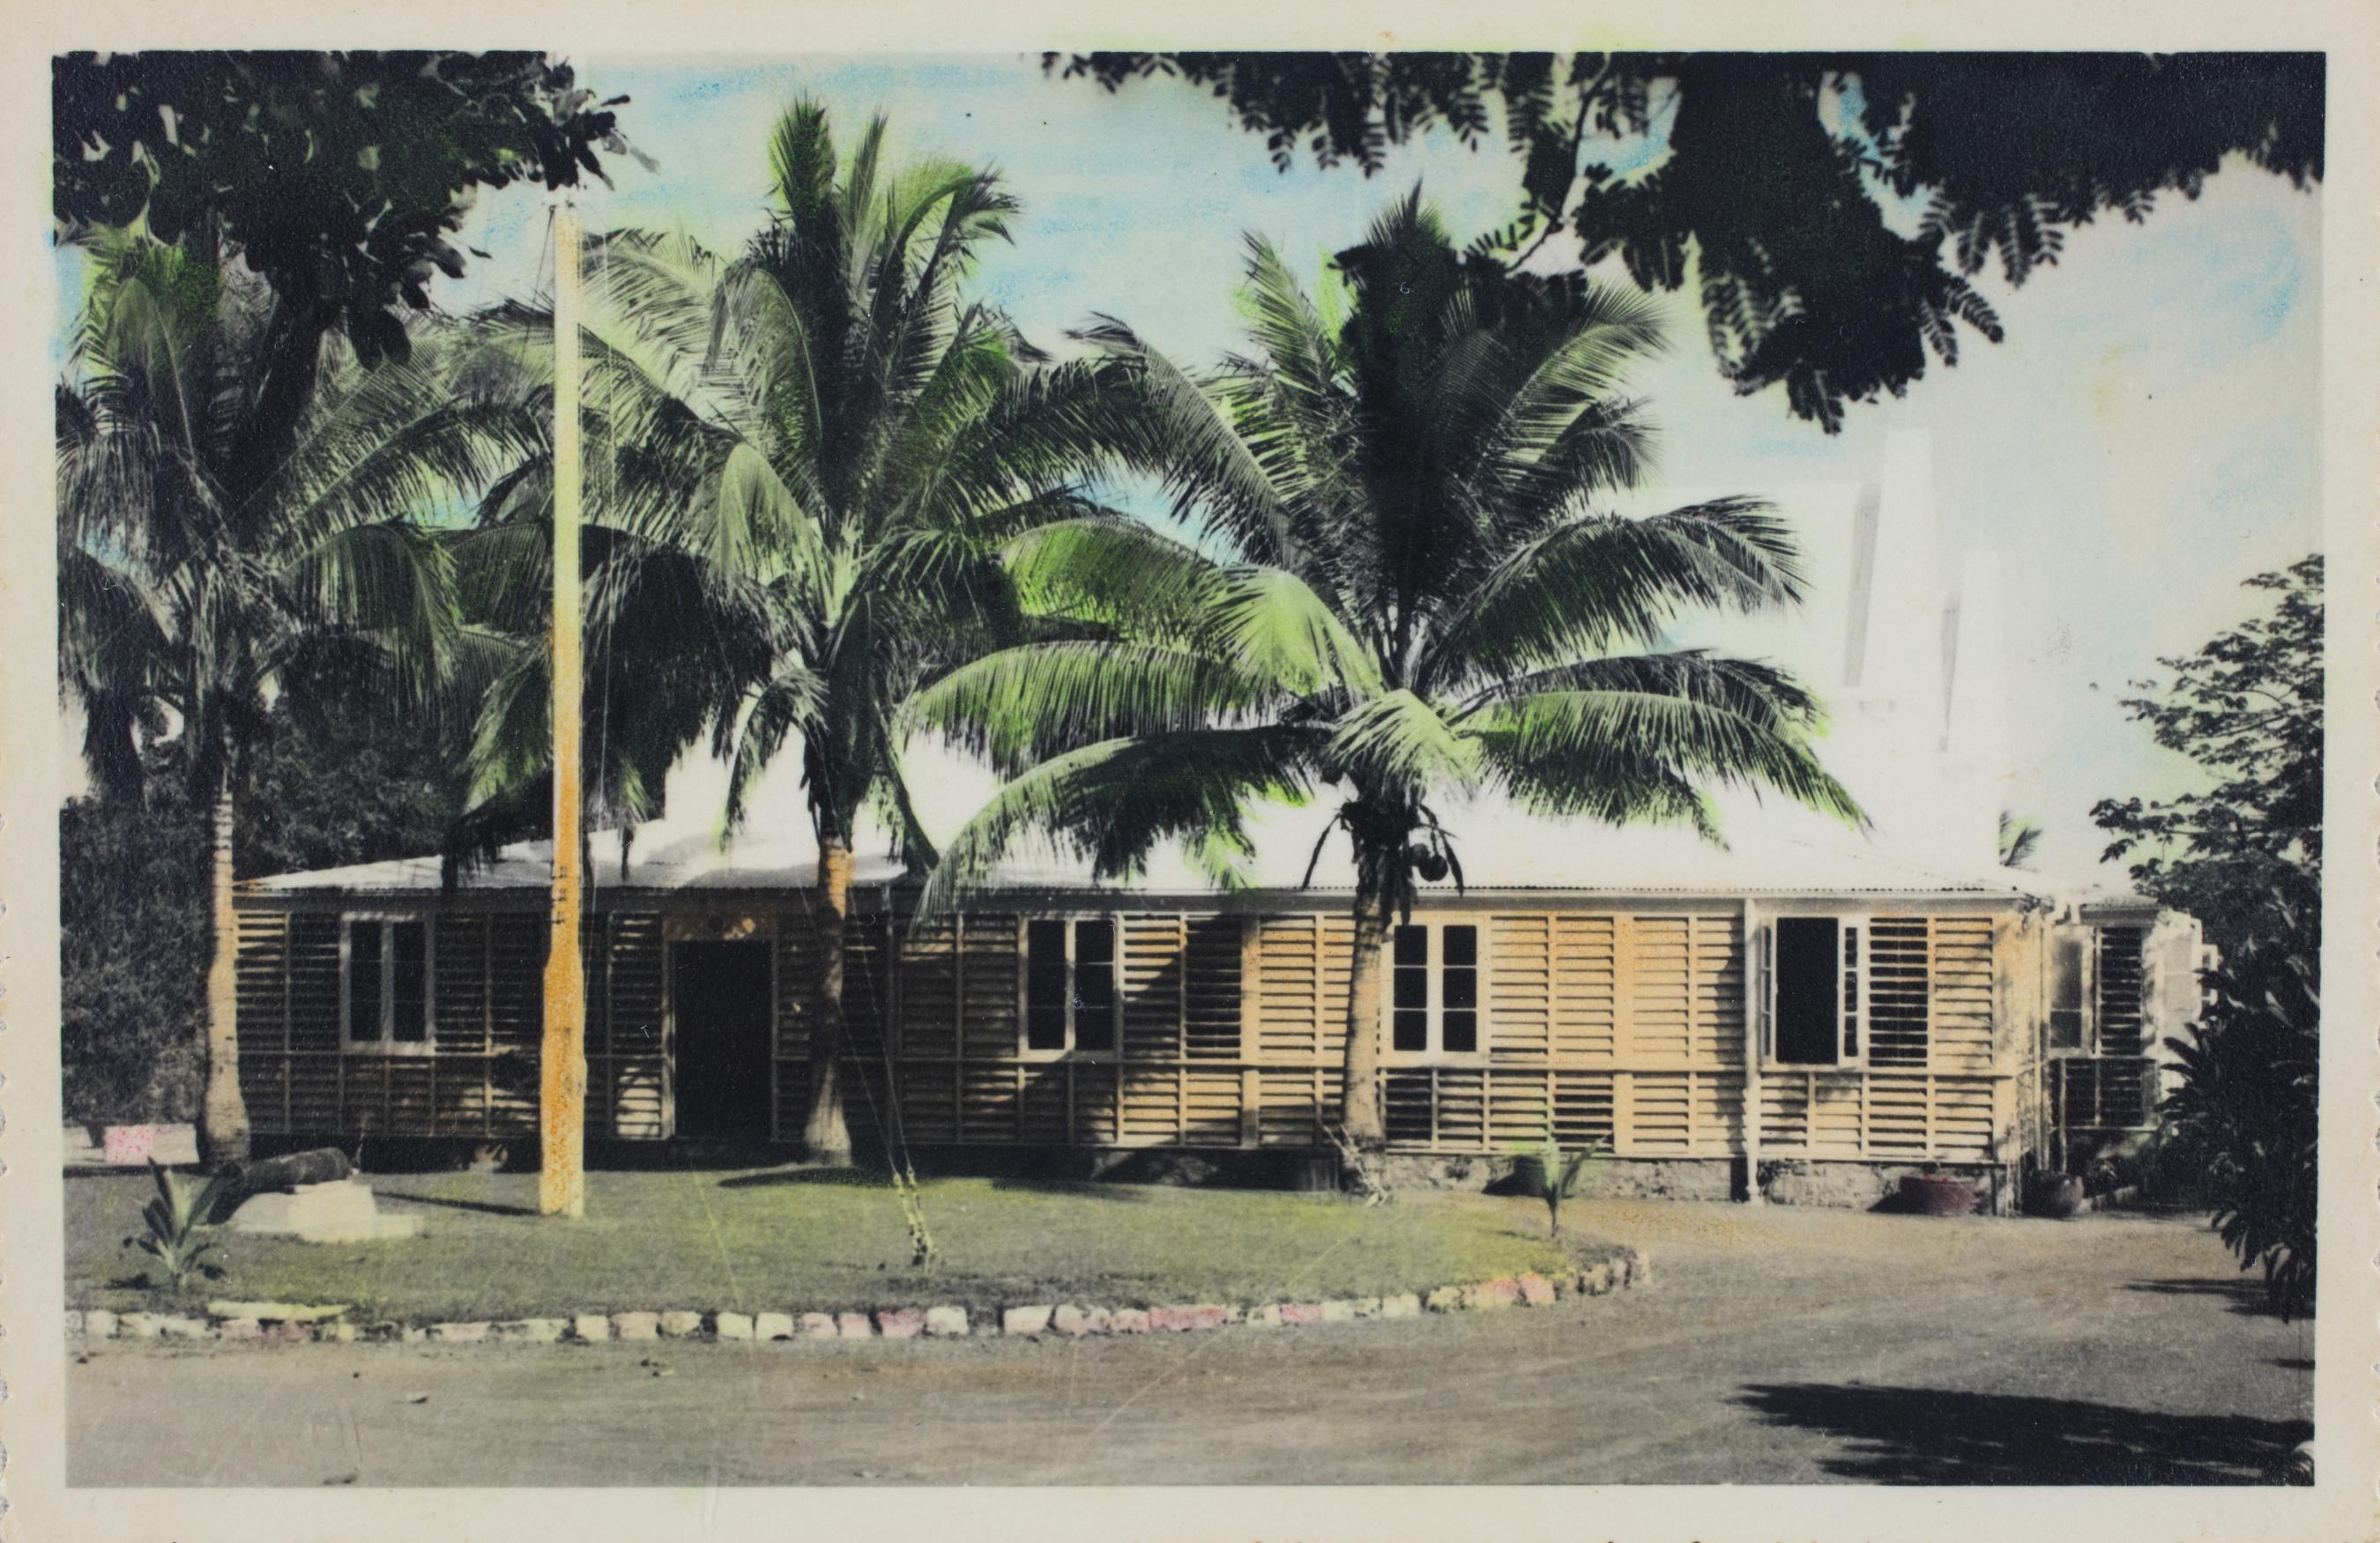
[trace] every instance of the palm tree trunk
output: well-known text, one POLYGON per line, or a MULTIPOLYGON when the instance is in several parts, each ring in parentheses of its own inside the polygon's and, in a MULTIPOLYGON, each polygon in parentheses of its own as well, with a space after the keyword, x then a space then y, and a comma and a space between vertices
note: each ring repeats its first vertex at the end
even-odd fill
POLYGON ((1361 1151, 1376 1151, 1387 1144, 1381 1094, 1380 1045, 1383 1017, 1382 986, 1390 908, 1390 855, 1358 845, 1354 946, 1343 1060, 1342 1120, 1350 1141, 1361 1151))
POLYGON ((855 869, 855 855, 847 839, 831 838, 820 842, 819 876, 821 903, 820 935, 820 973, 817 1021, 810 1037, 810 1103, 802 1137, 808 1160, 823 1166, 848 1167, 853 1162, 853 1145, 844 1113, 842 1060, 845 1032, 844 995, 850 887, 855 869))
POLYGON ((249 1129, 237 1078, 237 922, 234 904, 234 844, 235 824, 232 767, 227 754, 218 773, 212 814, 212 860, 211 887, 212 953, 206 985, 206 1015, 201 1047, 205 1079, 199 1129, 200 1158, 209 1167, 247 1160, 249 1151, 249 1129))

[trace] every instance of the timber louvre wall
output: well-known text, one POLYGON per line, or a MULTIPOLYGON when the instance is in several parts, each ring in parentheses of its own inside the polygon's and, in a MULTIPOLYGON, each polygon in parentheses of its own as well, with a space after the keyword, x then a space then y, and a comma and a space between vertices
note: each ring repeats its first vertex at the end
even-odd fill
MULTIPOLYGON (((1384 1093, 1392 1151, 1451 1156, 1505 1155, 1553 1131, 1568 1146, 1601 1140, 1616 1158, 1815 1160, 2012 1165, 2041 1146, 2039 995, 2023 961, 2038 932, 2003 904, 1866 912, 1871 951, 1864 1066, 1757 1066, 1757 1132, 1745 1131, 1746 908, 1741 900, 1549 905, 1526 898, 1475 898, 1458 906, 1415 910, 1415 920, 1480 927, 1482 1046, 1475 1055, 1384 1057, 1384 1093)), ((1047 897, 917 923, 857 907, 846 985, 851 1121, 860 1151, 878 1151, 893 1067, 905 1138, 915 1144, 1317 1150, 1339 1096, 1341 1035, 1352 962, 1352 922, 1322 910, 1160 909, 1138 896, 1047 897), (1029 915, 1111 917, 1117 924, 1121 1027, 1116 1053, 1038 1054, 1022 1051, 1023 929, 1029 915)), ((543 913, 516 896, 310 896, 243 897, 239 956, 240 1076, 257 1133, 518 1139, 534 1135, 543 913), (431 1053, 341 1050, 340 914, 421 914, 434 924, 431 1053)), ((781 1140, 798 1138, 815 984, 808 896, 715 891, 671 896, 613 893, 589 920, 589 1130, 620 1139, 661 1139, 671 1135, 667 946, 729 917, 744 935, 771 938, 775 963, 774 1125, 781 1140)), ((1779 898, 1759 912, 1862 914, 1852 902, 1779 898)))

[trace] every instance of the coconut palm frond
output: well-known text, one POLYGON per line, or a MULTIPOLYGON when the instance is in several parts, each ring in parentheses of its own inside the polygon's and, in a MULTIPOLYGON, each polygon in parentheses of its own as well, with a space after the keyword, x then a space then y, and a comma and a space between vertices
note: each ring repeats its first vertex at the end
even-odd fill
POLYGON ((946 910, 975 890, 1020 849, 1086 859, 1100 877, 1123 877, 1137 870, 1158 845, 1167 839, 1191 840, 1212 856, 1220 847, 1246 850, 1244 810, 1257 801, 1303 802, 1318 738, 1308 730, 1268 726, 1245 729, 1215 729, 1096 742, 1044 763, 1011 780, 946 846, 920 901, 924 910, 946 910))
POLYGON ((2045 832, 2036 822, 2003 809, 1998 816, 1998 861, 2001 866, 2020 870, 2028 869, 2045 832))
POLYGON ((1756 717, 1692 694, 1646 688, 1648 686, 1546 690, 1498 703, 1474 719, 1489 763, 1508 771, 1533 776, 1533 768, 1597 754, 1616 754, 1649 764, 1693 784, 1768 789, 1856 826, 1865 822, 1856 800, 1824 768, 1802 734, 1777 726, 1775 712, 1756 717))
POLYGON ((1329 764, 1355 777, 1363 786, 1390 797, 1415 798, 1431 789, 1460 790, 1469 788, 1479 766, 1476 739, 1459 731, 1436 708, 1411 691, 1398 689, 1359 704, 1339 719, 1325 753, 1329 764))
POLYGON ((1092 347, 1113 377, 1138 397, 1139 428, 1126 442, 1126 452, 1134 467, 1160 474, 1176 516, 1227 544, 1250 561, 1293 563, 1296 545, 1281 498, 1251 444, 1238 431, 1226 393, 1210 392, 1116 319, 1102 317, 1070 335, 1092 347))
POLYGON ((1066 748, 1096 741, 1178 732, 1249 715, 1280 694, 1267 677, 1191 650, 1137 644, 1064 641, 1019 645, 960 666, 913 697, 906 710, 912 720, 989 759, 1004 775, 1013 775, 1066 748))
POLYGON ((1424 677, 1448 683, 1569 663, 1621 644, 1649 645, 1688 609, 1724 607, 1747 611, 1799 602, 1804 581, 1785 524, 1757 500, 1724 499, 1641 519, 1587 516, 1572 519, 1528 539, 1503 555, 1454 608, 1428 645, 1424 677))

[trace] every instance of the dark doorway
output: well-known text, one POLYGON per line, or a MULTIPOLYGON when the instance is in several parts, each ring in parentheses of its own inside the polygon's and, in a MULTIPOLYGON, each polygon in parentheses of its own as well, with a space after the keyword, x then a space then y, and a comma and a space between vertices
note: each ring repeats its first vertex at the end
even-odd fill
POLYGON ((1838 1061, 1839 998, 1839 923, 1830 918, 1783 918, 1776 923, 1776 1059, 1785 1064, 1832 1065, 1838 1061))
POLYGON ((675 1051, 676 1135, 687 1139, 760 1141, 771 1138, 771 973, 769 944, 760 941, 677 943, 672 950, 675 1051))

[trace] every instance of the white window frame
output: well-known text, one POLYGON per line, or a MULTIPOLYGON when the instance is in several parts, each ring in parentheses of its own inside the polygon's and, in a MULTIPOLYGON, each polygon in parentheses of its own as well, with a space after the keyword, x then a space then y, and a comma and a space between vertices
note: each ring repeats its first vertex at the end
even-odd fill
POLYGON ((1123 1026, 1124 929, 1120 915, 1098 911, 1071 911, 1021 916, 1017 924, 1017 1055, 1025 1060, 1112 1060, 1121 1054, 1123 1026), (1030 1045, 1031 984, 1031 925, 1036 922, 1062 922, 1065 929, 1065 1045, 1040 1049, 1030 1045), (1084 1045, 1078 1019, 1079 995, 1075 988, 1077 973, 1077 928, 1083 922, 1104 922, 1111 927, 1112 944, 1109 964, 1111 979, 1109 1032, 1103 1044, 1084 1045))
POLYGON ((1483 1063, 1489 1057, 1490 1026, 1488 1006, 1488 930, 1483 921, 1461 915, 1417 917, 1410 923, 1390 922, 1390 936, 1382 947, 1381 1046, 1383 1059, 1402 1066, 1436 1065, 1467 1066, 1483 1063), (1450 926, 1471 927, 1475 935, 1474 974, 1477 988, 1472 1011, 1475 1018, 1475 1048, 1470 1051, 1450 1051, 1443 1048, 1444 972, 1443 928, 1450 926), (1427 1047, 1418 1051, 1398 1049, 1395 1041, 1396 932, 1404 923, 1426 929, 1428 938, 1426 981, 1427 1047))
POLYGON ((1872 995, 1873 931, 1869 913, 1812 910, 1772 913, 1763 916, 1760 937, 1760 1053, 1764 1068, 1788 1072, 1835 1069, 1866 1070, 1871 1040, 1868 1005, 1872 995), (1780 1058, 1778 1044, 1779 958, 1778 926, 1786 921, 1824 921, 1837 923, 1834 960, 1836 978, 1836 1022, 1832 1043, 1836 1058, 1822 1062, 1791 1061, 1780 1058), (1846 934, 1857 936, 1856 964, 1847 962, 1843 957, 1846 934), (1852 1035, 1856 1049, 1846 1055, 1844 1045, 1847 1031, 1852 1035))
POLYGON ((431 916, 398 911, 351 911, 342 913, 339 939, 339 1002, 342 1050, 351 1052, 397 1055, 428 1055, 436 1054, 436 928, 431 916), (418 923, 423 928, 423 1038, 418 1042, 395 1039, 394 927, 399 923, 418 923), (382 934, 378 1035, 362 1037, 354 1031, 351 979, 353 933, 359 924, 377 927, 382 934))

